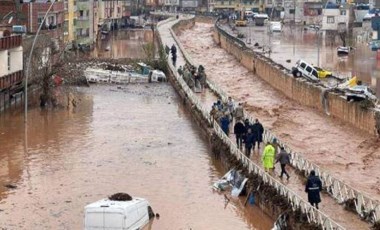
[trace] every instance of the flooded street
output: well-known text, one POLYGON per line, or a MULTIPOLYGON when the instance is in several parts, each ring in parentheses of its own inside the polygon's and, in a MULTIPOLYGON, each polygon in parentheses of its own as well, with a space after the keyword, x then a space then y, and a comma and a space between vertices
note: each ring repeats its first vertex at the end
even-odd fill
POLYGON ((237 62, 234 57, 215 45, 212 39, 212 24, 197 23, 192 29, 183 32, 179 38, 194 60, 205 65, 207 76, 219 85, 238 102, 244 102, 246 110, 252 115, 259 118, 265 126, 271 130, 295 151, 303 154, 306 158, 315 163, 355 188, 369 194, 372 198, 380 199, 380 172, 377 166, 380 162, 380 143, 373 137, 337 120, 329 118, 308 108, 295 103, 276 91, 258 77, 254 75, 237 62))
POLYGON ((243 207, 245 197, 232 201, 225 206, 224 197, 211 189, 211 184, 227 171, 213 158, 207 143, 197 127, 193 122, 170 85, 166 84, 144 84, 123 86, 97 86, 79 89, 81 101, 75 110, 60 109, 47 111, 35 107, 29 111, 29 123, 27 143, 28 152, 25 152, 23 114, 7 113, 0 116, 0 144, 2 148, 0 155, 0 227, 7 229, 83 229, 83 210, 85 205, 117 192, 123 192, 148 199, 154 209, 162 218, 154 220, 149 229, 270 229, 274 221, 255 207, 243 207), (15 189, 4 188, 6 184, 16 185, 15 189))
MULTIPOLYGON (((318 65, 318 49, 317 36, 315 30, 305 30, 301 27, 292 30, 289 25, 284 25, 282 33, 273 33, 271 36, 267 31, 267 27, 260 27, 256 26, 250 27, 239 27, 238 30, 245 34, 247 38, 251 38, 251 47, 253 48, 256 41, 260 46, 264 46, 266 50, 271 47, 272 52, 270 56, 274 61, 290 69, 294 65, 297 60, 302 59, 311 64, 318 65), (290 64, 287 60, 291 60, 290 64)), ((331 44, 331 39, 327 38, 325 40, 321 34, 320 36, 319 65, 324 68, 331 71, 336 75, 346 77, 356 76, 361 80, 369 85, 375 90, 377 95, 380 96, 380 60, 376 60, 376 52, 372 51, 366 43, 359 43, 352 45, 356 49, 347 56, 338 56, 336 48, 342 45, 341 39, 336 39, 335 44, 331 44)))
POLYGON ((145 58, 145 53, 143 47, 143 45, 153 42, 153 32, 149 29, 133 29, 125 29, 121 30, 117 30, 112 32, 108 35, 101 35, 104 37, 100 37, 94 49, 91 54, 92 57, 103 58, 118 58, 127 57, 137 59, 145 58))

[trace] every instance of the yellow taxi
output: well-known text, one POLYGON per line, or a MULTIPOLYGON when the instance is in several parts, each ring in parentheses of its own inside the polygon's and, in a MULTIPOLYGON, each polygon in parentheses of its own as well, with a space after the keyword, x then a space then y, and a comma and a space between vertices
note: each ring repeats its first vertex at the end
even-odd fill
POLYGON ((332 72, 330 71, 328 71, 316 66, 313 67, 317 70, 318 76, 320 78, 325 78, 330 77, 332 76, 332 72))

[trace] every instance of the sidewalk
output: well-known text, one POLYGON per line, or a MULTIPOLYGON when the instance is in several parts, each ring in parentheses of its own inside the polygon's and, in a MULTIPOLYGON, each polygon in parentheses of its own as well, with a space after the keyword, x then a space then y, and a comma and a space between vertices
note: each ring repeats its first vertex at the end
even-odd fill
MULTIPOLYGON (((370 225, 365 222, 360 220, 354 213, 344 210, 344 208, 327 195, 323 194, 321 199, 323 199, 320 210, 330 216, 336 221, 344 227, 348 229, 368 229, 370 225)), ((307 195, 304 191, 304 184, 305 178, 301 176, 298 176, 295 172, 291 171, 291 178, 289 182, 283 181, 283 183, 294 191, 300 196, 307 199, 307 195)), ((173 21, 164 25, 159 28, 162 38, 164 44, 172 44, 175 42, 170 33, 169 28, 177 21, 173 21)), ((211 108, 212 102, 216 101, 216 96, 211 93, 206 93, 206 95, 197 94, 200 98, 203 103, 205 108, 211 108)), ((177 51, 177 66, 182 65, 185 63, 181 53, 177 51)), ((204 55, 202 56, 196 56, 198 62, 203 64, 208 61, 204 59, 211 58, 204 55)), ((261 165, 258 154, 251 159, 260 165, 261 165)), ((212 50, 207 50, 208 55, 213 55, 212 50)), ((222 69, 220 65, 215 65, 214 68, 222 69)), ((207 75, 209 69, 206 63, 206 69, 207 75)), ((234 137, 230 137, 234 140, 234 137)))

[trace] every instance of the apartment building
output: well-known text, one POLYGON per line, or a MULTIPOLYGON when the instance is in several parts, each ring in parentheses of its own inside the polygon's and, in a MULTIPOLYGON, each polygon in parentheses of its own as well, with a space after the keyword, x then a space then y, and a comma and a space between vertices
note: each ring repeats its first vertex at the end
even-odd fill
POLYGON ((64 32, 64 40, 66 44, 69 43, 70 43, 76 39, 76 32, 75 25, 77 18, 77 11, 76 0, 64 0, 65 17, 64 32))
POLYGON ((74 21, 75 33, 76 39, 76 43, 82 45, 91 45, 95 42, 96 38, 97 24, 94 15, 97 14, 97 2, 94 2, 94 0, 76 0, 76 18, 74 21))
POLYGON ((43 24, 41 33, 48 34, 50 37, 58 39, 61 42, 63 42, 63 32, 65 11, 64 4, 62 0, 51 1, 47 0, 28 0, 18 1, 6 0, 2 0, 0 10, 0 16, 4 16, 8 14, 14 14, 13 24, 22 25, 26 26, 27 32, 32 34, 36 33, 41 23, 43 24), (52 4, 51 9, 47 16, 47 20, 43 21, 45 15, 52 4))

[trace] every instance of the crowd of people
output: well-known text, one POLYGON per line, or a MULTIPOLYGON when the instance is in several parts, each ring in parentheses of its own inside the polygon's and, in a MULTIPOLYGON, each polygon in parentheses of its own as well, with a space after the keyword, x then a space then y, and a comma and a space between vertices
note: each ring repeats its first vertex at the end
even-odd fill
POLYGON ((206 76, 204 67, 200 64, 197 69, 196 67, 188 64, 185 64, 185 66, 179 66, 178 71, 178 72, 183 78, 186 83, 190 88, 194 90, 198 90, 202 93, 205 88, 206 84, 206 76))
MULTIPOLYGON (((251 156, 251 151, 253 154, 257 143, 258 154, 260 151, 260 146, 263 141, 263 137, 264 129, 262 124, 256 118, 252 125, 248 119, 244 119, 244 111, 242 103, 239 103, 236 107, 232 98, 230 97, 225 101, 219 100, 213 104, 210 113, 211 117, 219 124, 223 131, 228 136, 230 136, 230 127, 234 122, 233 130, 236 140, 237 147, 242 150, 244 145, 245 154, 249 159, 251 156)), ((261 155, 261 159, 264 170, 272 175, 274 175, 275 164, 280 163, 281 171, 279 176, 282 180, 284 174, 289 181, 290 176, 285 167, 290 164, 290 155, 286 151, 284 147, 279 145, 275 138, 271 141, 267 141, 261 155)), ((316 174, 314 170, 312 170, 305 186, 305 192, 308 193, 308 200, 311 205, 318 209, 318 205, 321 201, 320 193, 322 190, 322 183, 320 179, 316 174)))

